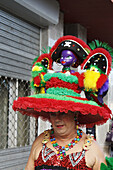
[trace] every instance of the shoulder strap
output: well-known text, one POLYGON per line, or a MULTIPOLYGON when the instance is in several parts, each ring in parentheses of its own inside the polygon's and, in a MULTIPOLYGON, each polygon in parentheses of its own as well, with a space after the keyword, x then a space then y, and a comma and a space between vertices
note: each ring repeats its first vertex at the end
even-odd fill
POLYGON ((44 131, 44 136, 42 142, 42 144, 44 144, 48 143, 50 138, 50 134, 49 130, 45 130, 47 131, 44 131))
POLYGON ((91 135, 87 135, 87 136, 84 143, 83 148, 85 150, 89 150, 90 145, 91 147, 92 142, 94 139, 91 135))

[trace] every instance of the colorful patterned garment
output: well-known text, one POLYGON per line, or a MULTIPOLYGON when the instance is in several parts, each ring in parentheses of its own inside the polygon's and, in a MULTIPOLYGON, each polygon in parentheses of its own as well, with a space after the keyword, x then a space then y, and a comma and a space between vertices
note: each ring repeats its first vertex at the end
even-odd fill
POLYGON ((59 160, 55 152, 51 149, 46 146, 46 144, 43 144, 43 147, 41 151, 40 152, 39 156, 37 160, 35 160, 34 164, 35 170, 53 170, 51 169, 58 170, 62 169, 67 170, 83 170, 81 169, 88 170, 92 170, 92 168, 87 167, 85 160, 85 152, 87 151, 83 150, 80 152, 70 154, 66 156, 63 160, 59 160))

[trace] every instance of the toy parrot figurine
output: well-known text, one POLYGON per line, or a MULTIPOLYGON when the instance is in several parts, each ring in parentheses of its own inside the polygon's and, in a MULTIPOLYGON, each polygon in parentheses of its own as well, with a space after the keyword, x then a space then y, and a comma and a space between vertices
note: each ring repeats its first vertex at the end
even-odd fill
POLYGON ((44 89, 45 85, 44 76, 47 72, 47 68, 46 68, 39 62, 38 62, 33 66, 32 70, 32 74, 31 72, 32 76, 32 79, 31 84, 32 88, 35 88, 36 89, 40 87, 41 88, 40 91, 41 93, 45 93, 45 87, 44 89))
POLYGON ((92 51, 87 57, 81 65, 81 68, 83 72, 80 76, 79 81, 79 87, 84 90, 85 94, 87 99, 92 100, 90 99, 95 100, 100 103, 102 104, 103 102, 103 98, 107 93, 109 85, 108 76, 110 72, 110 68, 112 60, 109 52, 103 48, 97 48, 93 50, 92 51))
POLYGON ((45 53, 46 54, 43 54, 40 56, 34 59, 32 67, 32 69, 31 76, 32 74, 31 86, 35 91, 35 93, 45 93, 45 85, 44 76, 47 72, 49 68, 51 71, 52 67, 52 60, 49 54, 45 53))

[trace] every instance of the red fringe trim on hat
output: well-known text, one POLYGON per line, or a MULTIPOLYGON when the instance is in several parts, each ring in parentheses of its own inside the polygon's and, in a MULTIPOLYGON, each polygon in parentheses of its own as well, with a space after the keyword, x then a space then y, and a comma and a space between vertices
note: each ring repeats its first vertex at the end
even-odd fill
POLYGON ((81 73, 80 77, 79 75, 78 83, 80 88, 83 88, 84 86, 84 80, 85 76, 84 73, 81 73))
POLYGON ((104 123, 109 119, 111 114, 111 110, 104 104, 104 106, 102 107, 86 104, 80 103, 76 103, 72 101, 67 101, 52 99, 41 98, 25 97, 20 97, 22 98, 18 98, 18 100, 13 102, 13 109, 29 116, 32 116, 37 118, 41 115, 44 119, 48 119, 49 121, 49 112, 58 112, 58 111, 67 113, 69 111, 75 112, 78 111, 80 112, 78 119, 80 125, 85 125, 88 127, 92 127, 94 124, 99 125, 104 123))
POLYGON ((46 82, 46 89, 54 87, 58 87, 61 88, 59 87, 71 89, 72 90, 76 92, 76 93, 80 93, 82 91, 78 89, 78 84, 72 83, 72 84, 59 79, 59 78, 56 77, 52 77, 49 81, 46 82))

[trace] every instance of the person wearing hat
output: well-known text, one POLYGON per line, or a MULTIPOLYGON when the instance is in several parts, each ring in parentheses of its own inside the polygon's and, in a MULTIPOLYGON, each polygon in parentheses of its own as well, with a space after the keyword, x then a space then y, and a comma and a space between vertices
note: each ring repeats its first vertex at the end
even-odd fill
MULTIPOLYGON (((53 127, 49 130, 47 130, 37 137, 32 146, 31 151, 25 170, 53 169, 56 170, 60 169, 64 170, 69 169, 82 170, 80 169, 93 170, 100 170, 101 163, 106 164, 105 158, 103 153, 99 146, 92 136, 86 134, 79 128, 85 125, 87 127, 91 127, 105 123, 111 116, 111 110, 103 102, 103 98, 107 92, 108 88, 108 77, 110 70, 111 62, 111 58, 110 54, 106 49, 100 48, 93 50, 85 43, 81 40, 73 36, 64 36, 59 39, 51 49, 48 58, 53 61, 60 61, 64 58, 65 62, 61 62, 63 63, 67 62, 67 58, 73 60, 72 66, 76 67, 81 64, 83 69, 84 74, 79 74, 78 72, 72 72, 69 65, 64 65, 62 72, 50 72, 46 71, 43 77, 43 79, 45 86, 45 93, 41 93, 26 97, 21 97, 14 101, 13 105, 13 109, 18 111, 29 116, 33 116, 37 118, 40 116, 45 120, 49 120, 53 127), (90 79, 89 72, 91 76, 93 72, 98 72, 98 74, 94 74, 95 81, 90 83, 90 79), (86 97, 82 98, 80 94, 82 90, 86 93, 86 97), (68 51, 71 51, 71 57, 68 56, 68 51), (91 68, 96 67, 96 70, 91 68), (85 74, 88 70, 88 74, 86 75, 85 74), (87 79, 87 75, 89 76, 89 79, 87 79)), ((40 61, 41 65, 44 63, 40 61)), ((32 82, 32 87, 33 85, 34 79, 32 82)), ((43 55, 43 61, 45 60, 43 55)), ((35 86, 35 92, 37 87, 35 86)), ((36 65, 34 63, 33 67, 36 65)))

